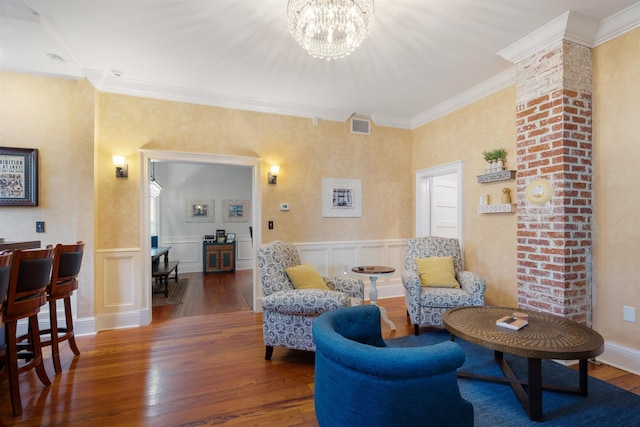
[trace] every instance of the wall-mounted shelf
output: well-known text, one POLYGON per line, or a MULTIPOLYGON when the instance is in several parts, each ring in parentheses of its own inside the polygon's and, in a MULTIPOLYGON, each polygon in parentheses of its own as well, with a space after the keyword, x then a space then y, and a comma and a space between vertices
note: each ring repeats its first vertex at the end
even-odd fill
POLYGON ((503 213, 511 213, 516 212, 516 204, 490 204, 488 205, 482 205, 478 206, 478 213, 484 214, 503 213))
POLYGON ((500 171, 488 173, 482 175, 478 175, 477 178, 479 183, 485 183, 511 180, 515 179, 516 174, 516 170, 503 170, 505 171, 500 171))

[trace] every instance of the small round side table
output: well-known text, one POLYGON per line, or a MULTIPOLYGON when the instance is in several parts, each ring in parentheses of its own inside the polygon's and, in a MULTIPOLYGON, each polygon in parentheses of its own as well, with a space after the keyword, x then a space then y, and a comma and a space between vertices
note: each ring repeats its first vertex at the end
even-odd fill
POLYGON ((369 292, 370 299, 370 303, 379 307, 382 319, 390 326, 391 330, 396 330, 395 324, 389 319, 385 308, 377 304, 378 292, 376 285, 377 279, 380 277, 384 277, 392 275, 395 271, 394 268, 382 266, 360 266, 351 268, 353 273, 369 276, 371 284, 369 292))

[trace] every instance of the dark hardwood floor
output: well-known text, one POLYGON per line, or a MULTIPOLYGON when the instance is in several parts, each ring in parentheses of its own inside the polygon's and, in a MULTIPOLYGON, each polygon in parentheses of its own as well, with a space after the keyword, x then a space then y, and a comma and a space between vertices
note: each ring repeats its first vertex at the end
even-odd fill
MULTIPOLYGON (((55 376, 50 358, 45 357, 45 364, 53 385, 44 388, 33 372, 22 374, 20 386, 24 410, 21 417, 12 417, 6 374, 0 382, 0 417, 6 426, 198 426, 213 425, 236 426, 316 426, 313 397, 314 353, 276 348, 271 361, 264 361, 261 316, 251 310, 251 272, 238 272, 234 274, 193 274, 183 303, 178 306, 153 308, 153 324, 138 328, 104 331, 92 336, 77 337, 81 355, 75 358, 65 342, 61 350, 62 373, 55 376)), ((640 377, 608 366, 589 364, 590 375, 631 391, 640 395, 640 377)), ((389 338, 411 334, 412 326, 407 323, 403 297, 379 300, 399 329, 393 332, 383 324, 383 336, 389 338)))
POLYGON ((189 284, 186 289, 182 304, 152 307, 152 322, 158 322, 183 317, 253 310, 252 303, 253 295, 252 291, 253 281, 253 270, 240 270, 235 272, 209 273, 181 273, 179 278, 189 278, 189 284))

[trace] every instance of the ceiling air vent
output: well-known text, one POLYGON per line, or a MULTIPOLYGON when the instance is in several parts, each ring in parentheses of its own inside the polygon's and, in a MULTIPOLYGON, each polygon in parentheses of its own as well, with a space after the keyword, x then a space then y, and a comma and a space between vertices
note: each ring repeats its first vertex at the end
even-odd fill
POLYGON ((351 132, 354 133, 368 135, 370 134, 370 120, 363 119, 355 117, 351 119, 351 132))

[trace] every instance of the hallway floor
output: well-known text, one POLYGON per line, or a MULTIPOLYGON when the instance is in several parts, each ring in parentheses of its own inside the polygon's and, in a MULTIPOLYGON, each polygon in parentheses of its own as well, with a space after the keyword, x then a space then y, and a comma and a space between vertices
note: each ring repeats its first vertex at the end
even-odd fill
POLYGON ((240 270, 235 272, 211 273, 205 274, 200 272, 179 274, 179 278, 190 278, 186 289, 182 304, 153 307, 152 312, 152 323, 170 319, 200 315, 246 311, 252 311, 252 288, 253 270, 240 270))

